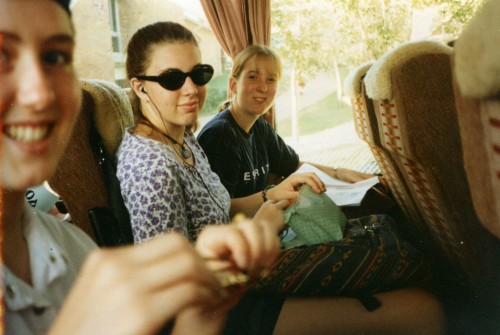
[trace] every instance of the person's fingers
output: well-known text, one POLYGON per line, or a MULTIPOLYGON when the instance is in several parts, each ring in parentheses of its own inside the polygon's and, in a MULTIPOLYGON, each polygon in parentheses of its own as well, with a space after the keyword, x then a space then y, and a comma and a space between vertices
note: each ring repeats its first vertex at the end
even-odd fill
POLYGON ((95 273, 101 282, 108 283, 129 283, 131 288, 137 291, 151 292, 167 287, 176 285, 180 282, 191 281, 214 290, 218 290, 218 283, 212 272, 206 267, 204 262, 191 245, 173 235, 173 239, 158 239, 158 241, 150 241, 138 246, 109 249, 102 249, 92 253, 88 258, 84 266, 88 273, 95 273), (155 242, 162 241, 173 242, 176 248, 166 248, 163 244, 155 242), (158 257, 157 253, 161 255, 163 250, 171 250, 168 254, 158 257))
POLYGON ((285 184, 281 185, 281 184, 273 188, 268 191, 268 198, 274 200, 287 200, 289 201, 297 199, 299 195, 299 192, 295 190, 293 184, 285 184))
POLYGON ((261 224, 257 224, 251 221, 245 221, 238 224, 237 227, 243 234, 247 242, 249 252, 250 256, 249 261, 246 268, 249 274, 253 275, 260 270, 262 261, 266 256, 266 252, 265 229, 271 229, 269 228, 264 228, 261 224))
POLYGON ((281 201, 276 201, 272 204, 282 210, 284 210, 289 206, 289 202, 286 200, 279 200, 281 201))
POLYGON ((189 306, 198 305, 219 305, 225 298, 227 294, 217 294, 203 286, 198 285, 195 283, 187 281, 157 292, 148 296, 148 300, 143 302, 143 309, 149 309, 150 313, 156 313, 156 319, 165 319, 165 315, 168 319, 179 313, 183 309, 189 306))
POLYGON ((260 259, 259 266, 255 268, 260 272, 262 269, 267 268, 272 264, 279 251, 280 246, 279 233, 284 227, 283 208, 288 205, 288 201, 284 200, 280 201, 274 201, 270 200, 263 205, 253 219, 253 224, 261 226, 258 237, 260 237, 262 242, 261 243, 265 257, 260 259))
POLYGON ((104 250, 96 250, 89 255, 81 270, 79 275, 69 294, 61 311, 59 321, 55 323, 55 329, 69 319, 77 329, 85 330, 77 334, 93 334, 97 333, 116 334, 134 333, 149 334, 154 334, 156 330, 170 318, 177 314, 181 309, 190 304, 217 302, 224 297, 217 282, 213 285, 200 284, 199 274, 207 271, 207 278, 215 278, 212 273, 206 270, 196 262, 188 261, 177 255, 172 255, 172 262, 160 264, 151 273, 151 264, 146 265, 135 263, 133 258, 128 257, 130 250, 137 250, 136 246, 104 250), (118 325, 123 325, 127 329, 117 329, 118 325), (75 315, 85 316, 74 320, 75 315), (183 275, 175 277, 177 271, 183 275), (171 268, 167 271, 160 268, 171 268))
MULTIPOLYGON (((250 261, 251 251, 246 238, 243 235, 242 231, 241 231, 232 225, 230 226, 211 226, 203 229, 198 238, 196 244, 196 248, 202 257, 214 260, 215 259, 221 260, 220 265, 227 267, 227 264, 222 264, 227 258, 231 258, 240 269, 245 269, 250 261)), ((218 264, 212 263, 216 268, 212 267, 212 270, 218 270, 218 264)))
POLYGON ((318 193, 323 192, 326 190, 324 184, 321 180, 316 174, 311 172, 312 173, 306 173, 296 174, 292 175, 290 180, 292 183, 294 187, 301 186, 299 185, 305 184, 309 185, 314 191, 318 193))
POLYGON ((374 175, 361 172, 354 170, 339 168, 338 171, 339 179, 340 179, 347 182, 353 183, 361 181, 373 177, 373 176, 374 175))
POLYGON ((284 228, 284 224, 283 211, 291 203, 287 200, 282 200, 278 201, 270 200, 262 205, 260 209, 254 217, 254 221, 258 223, 262 221, 264 225, 269 227, 273 227, 272 231, 276 234, 280 232, 284 228))
POLYGON ((311 187, 313 190, 314 191, 317 193, 325 192, 327 190, 326 189, 322 181, 315 175, 314 177, 310 177, 305 179, 304 183, 311 187))
POLYGON ((120 322, 126 324, 128 328, 120 330, 117 334, 157 334, 160 329, 170 320, 187 308, 193 306, 207 306, 220 304, 222 300, 220 296, 214 295, 212 291, 195 283, 187 281, 144 296, 140 299, 135 299, 131 301, 133 305, 125 323, 121 320, 115 320, 115 327, 119 327, 120 322))
POLYGON ((241 220, 236 224, 229 226, 215 226, 205 228, 200 235, 196 244, 196 248, 202 256, 212 259, 208 264, 212 270, 218 270, 226 268, 232 264, 240 270, 247 272, 249 275, 254 277, 260 273, 262 269, 269 267, 279 251, 279 241, 277 233, 276 224, 272 225, 269 221, 282 222, 282 211, 285 201, 274 204, 264 204, 266 214, 262 215, 256 215, 253 221, 246 219, 241 220), (222 261, 212 261, 215 259, 222 259, 222 261))
POLYGON ((153 263, 166 257, 176 251, 192 247, 189 241, 179 233, 173 232, 163 234, 159 235, 153 239, 130 248, 127 247, 112 249, 120 252, 125 257, 136 263, 153 263))
POLYGON ((161 290, 169 286, 175 286, 182 282, 192 282, 212 290, 216 291, 220 288, 218 282, 212 271, 207 266, 206 261, 201 258, 191 246, 191 250, 179 250, 173 253, 161 260, 147 265, 136 264, 142 278, 141 282, 145 289, 153 291, 161 290))
MULTIPOLYGON (((260 260, 258 270, 259 272, 252 275, 260 275, 261 270, 268 269, 272 265, 279 252, 280 248, 280 241, 278 236, 277 229, 272 225, 268 225, 261 230, 262 234, 263 245, 265 257, 260 260)), ((282 222, 282 215, 280 215, 282 222)))

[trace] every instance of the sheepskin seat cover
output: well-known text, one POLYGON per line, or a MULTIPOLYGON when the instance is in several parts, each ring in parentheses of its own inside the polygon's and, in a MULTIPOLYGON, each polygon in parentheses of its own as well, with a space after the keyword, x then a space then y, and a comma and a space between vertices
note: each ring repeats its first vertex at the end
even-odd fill
POLYGON ((452 83, 450 57, 452 49, 441 43, 429 41, 423 41, 404 44, 386 53, 369 70, 365 78, 367 95, 374 100, 375 110, 377 116, 382 145, 386 148, 397 163, 415 200, 424 222, 418 228, 429 254, 436 260, 440 259, 443 268, 450 265, 453 270, 471 280, 481 272, 476 259, 481 252, 470 230, 480 226, 472 204, 469 186, 466 179, 452 83))
POLYGON ((475 208, 482 224, 497 237, 500 238, 500 1, 486 1, 478 11, 469 24, 455 43, 454 65, 455 89, 459 123, 463 147, 465 166, 475 208))

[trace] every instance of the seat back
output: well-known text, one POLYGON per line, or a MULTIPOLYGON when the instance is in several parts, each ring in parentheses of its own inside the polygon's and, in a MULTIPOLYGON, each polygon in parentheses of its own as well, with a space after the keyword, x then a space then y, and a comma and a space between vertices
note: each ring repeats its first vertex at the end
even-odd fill
POLYGON ((454 74, 455 92, 466 173, 470 185, 473 202, 480 221, 491 232, 500 239, 500 46, 500 1, 488 1, 477 13, 455 43, 454 64, 454 74))
POLYGON ((133 239, 127 210, 123 204, 116 174, 116 153, 126 128, 133 125, 132 109, 128 98, 121 88, 111 83, 98 80, 88 80, 80 82, 83 93, 83 104, 68 147, 59 164, 55 174, 49 182, 50 186, 62 197, 74 223, 88 233, 100 246, 111 246, 132 243, 133 239))
POLYGON ((141 113, 140 100, 131 88, 126 88, 122 90, 126 93, 126 94, 130 102, 133 114, 134 119, 136 120, 139 118, 141 113))
POLYGON ((359 66, 349 73, 345 81, 345 92, 350 96, 353 113, 353 117, 356 131, 360 139, 364 141, 368 144, 379 167, 390 188, 394 198, 410 222, 419 222, 423 221, 416 207, 415 202, 401 173, 398 166, 388 151, 382 146, 376 117, 372 100, 367 97, 365 85, 363 80, 367 72, 372 66, 374 62, 368 62, 359 66))
POLYGON ((375 63, 368 72, 365 78, 367 94, 373 101, 381 138, 381 144, 391 155, 399 167, 413 196, 425 226, 417 228, 424 233, 427 229, 428 253, 443 267, 450 265, 452 269, 470 279, 478 274, 478 248, 470 237, 470 229, 475 229, 478 225, 478 220, 473 210, 469 187, 466 181, 455 105, 451 79, 450 60, 451 48, 436 42, 421 41, 404 44, 388 52, 375 63))

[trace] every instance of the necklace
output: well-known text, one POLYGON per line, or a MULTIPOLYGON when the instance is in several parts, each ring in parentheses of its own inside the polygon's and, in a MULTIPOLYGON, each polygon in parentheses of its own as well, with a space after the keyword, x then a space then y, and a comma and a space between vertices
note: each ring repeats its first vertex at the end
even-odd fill
POLYGON ((142 120, 140 122, 153 129, 161 134, 171 142, 177 145, 181 148, 180 153, 174 145, 172 145, 172 147, 175 153, 180 156, 180 157, 186 165, 187 164, 186 160, 190 158, 192 155, 192 153, 189 148, 185 143, 180 144, 180 143, 170 136, 162 131, 152 123, 149 119, 144 116, 142 116, 142 120))
POLYGON ((162 134, 167 138, 173 143, 177 145, 181 148, 181 155, 183 159, 189 159, 192 155, 191 151, 189 149, 185 143, 180 144, 180 143, 170 136, 164 133, 162 134))

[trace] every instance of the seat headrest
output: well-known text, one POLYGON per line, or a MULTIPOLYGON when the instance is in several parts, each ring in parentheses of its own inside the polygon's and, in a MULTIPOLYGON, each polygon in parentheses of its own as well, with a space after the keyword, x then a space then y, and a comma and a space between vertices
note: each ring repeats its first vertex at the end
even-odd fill
POLYGON ((123 89, 115 84, 103 80, 92 79, 81 81, 81 88, 88 93, 92 97, 94 104, 93 118, 95 126, 102 139, 104 148, 108 154, 114 157, 123 137, 126 128, 134 125, 134 119, 132 109, 129 99, 123 89))
POLYGON ((374 63, 367 73, 364 79, 367 95, 372 99, 380 101, 385 100, 391 100, 393 91, 391 79, 391 70, 395 67, 411 59, 422 55, 431 54, 445 54, 450 55, 453 49, 445 44, 433 41, 417 41, 403 44, 387 52, 374 63))
POLYGON ((468 25, 464 30, 455 43, 455 73, 457 84, 462 95, 471 98, 483 98, 500 95, 500 1, 496 0, 485 1, 482 7, 478 10, 468 25))
POLYGON ((344 90, 347 95, 351 98, 353 98, 361 92, 361 79, 371 67, 374 63, 373 61, 363 63, 349 73, 344 82, 344 90))

